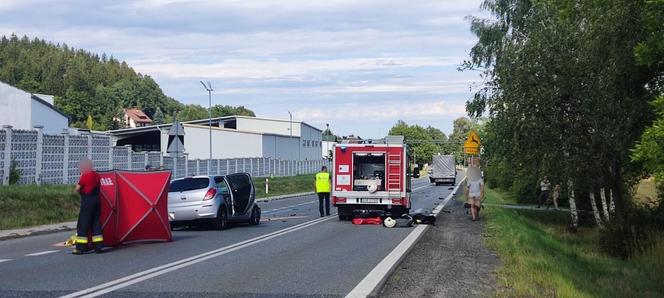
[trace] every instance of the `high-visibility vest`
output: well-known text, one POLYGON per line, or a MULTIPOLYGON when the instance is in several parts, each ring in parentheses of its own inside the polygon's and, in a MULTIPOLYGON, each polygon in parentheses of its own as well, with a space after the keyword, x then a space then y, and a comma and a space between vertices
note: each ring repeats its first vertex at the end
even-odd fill
POLYGON ((330 192, 331 190, 330 180, 330 176, 329 172, 320 172, 316 174, 315 179, 316 192, 319 193, 326 192, 330 192))

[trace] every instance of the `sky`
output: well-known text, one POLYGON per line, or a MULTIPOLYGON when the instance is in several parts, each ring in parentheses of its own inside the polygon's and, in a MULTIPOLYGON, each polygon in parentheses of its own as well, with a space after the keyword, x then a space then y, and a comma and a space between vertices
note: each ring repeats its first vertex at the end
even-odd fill
POLYGON ((242 105, 256 112, 257 116, 288 119, 288 111, 292 112, 293 118, 324 129, 326 124, 338 135, 354 134, 366 138, 384 136, 399 119, 411 124, 430 125, 451 133, 453 119, 465 115, 465 103, 482 84, 478 71, 457 71, 477 39, 470 33, 467 15, 480 16, 480 0, 254 0, 200 1, 170 0, 126 0, 106 1, 84 0, 0 0, 0 35, 14 34, 41 38, 124 60, 138 72, 152 76, 167 95, 185 103, 207 106, 207 93, 198 81, 210 81, 213 88, 213 104, 242 105))

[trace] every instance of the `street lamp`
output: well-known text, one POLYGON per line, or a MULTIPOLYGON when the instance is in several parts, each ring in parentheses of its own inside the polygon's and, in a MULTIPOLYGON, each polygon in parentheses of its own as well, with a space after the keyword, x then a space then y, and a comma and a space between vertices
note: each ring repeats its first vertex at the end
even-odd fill
POLYGON ((289 130, 290 132, 290 136, 292 139, 292 113, 289 111, 288 110, 289 116, 290 121, 289 119, 290 126, 289 130))
POLYGON ((210 82, 208 80, 206 85, 202 80, 200 82, 208 93, 209 95, 209 107, 208 111, 209 117, 208 121, 209 129, 209 150, 208 171, 208 175, 212 174, 211 173, 212 151, 212 137, 211 122, 212 124, 211 117, 211 93, 213 90, 210 82))

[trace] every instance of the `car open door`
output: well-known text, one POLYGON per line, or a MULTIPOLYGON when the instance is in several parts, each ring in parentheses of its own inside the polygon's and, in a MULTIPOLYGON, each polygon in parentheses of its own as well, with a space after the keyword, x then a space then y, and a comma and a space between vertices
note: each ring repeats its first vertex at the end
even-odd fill
POLYGON ((215 176, 214 178, 217 190, 221 194, 223 201, 223 203, 226 207, 229 214, 233 216, 235 212, 234 207, 234 202, 230 188, 226 180, 223 176, 215 176))
POLYGON ((249 208, 253 205, 255 196, 255 191, 253 183, 250 175, 245 173, 239 173, 235 174, 227 175, 226 178, 231 189, 233 199, 235 214, 240 215, 247 214, 249 208))

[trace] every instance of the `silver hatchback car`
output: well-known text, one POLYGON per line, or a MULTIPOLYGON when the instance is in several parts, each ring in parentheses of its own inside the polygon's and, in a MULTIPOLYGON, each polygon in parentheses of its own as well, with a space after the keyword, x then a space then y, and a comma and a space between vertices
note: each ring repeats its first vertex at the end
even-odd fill
POLYGON ((221 230, 226 229, 230 223, 235 222, 248 223, 252 225, 260 224, 261 211, 255 201, 255 190, 251 176, 245 172, 222 176, 198 176, 176 179, 171 181, 168 197, 168 205, 169 219, 172 228, 192 223, 204 221, 210 223, 214 229, 221 230))

